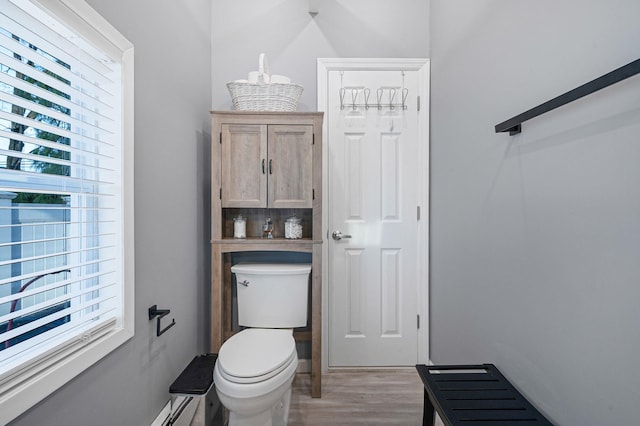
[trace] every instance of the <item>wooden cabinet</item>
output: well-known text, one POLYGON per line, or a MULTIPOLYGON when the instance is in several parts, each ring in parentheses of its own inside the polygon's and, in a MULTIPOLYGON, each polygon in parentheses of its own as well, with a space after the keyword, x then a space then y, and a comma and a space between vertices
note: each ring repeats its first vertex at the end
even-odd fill
POLYGON ((217 353, 223 342, 237 331, 233 329, 232 276, 230 270, 234 257, 239 253, 253 252, 258 257, 269 251, 286 262, 291 253, 306 253, 311 257, 312 270, 310 282, 309 327, 293 330, 296 341, 311 341, 311 396, 321 397, 321 311, 322 235, 322 128, 323 112, 258 112, 212 111, 211 205, 211 254, 212 258, 211 297, 211 352, 217 353), (303 234, 301 239, 284 239, 284 220, 293 214, 302 219, 303 234), (247 218, 246 239, 233 239, 233 218, 240 215, 247 218), (261 239, 261 226, 266 217, 270 217, 274 225, 273 239, 261 239))
POLYGON ((313 178, 312 174, 313 142, 313 125, 284 125, 222 124, 221 132, 222 168, 222 207, 285 208, 311 208, 313 199, 313 178))

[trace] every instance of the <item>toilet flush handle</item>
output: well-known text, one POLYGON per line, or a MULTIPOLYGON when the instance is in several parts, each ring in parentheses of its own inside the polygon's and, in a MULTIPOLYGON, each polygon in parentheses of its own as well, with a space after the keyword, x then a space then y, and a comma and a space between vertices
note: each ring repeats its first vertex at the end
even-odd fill
POLYGON ((248 287, 249 283, 249 281, 245 280, 241 282, 238 282, 238 284, 240 284, 246 287, 248 287))

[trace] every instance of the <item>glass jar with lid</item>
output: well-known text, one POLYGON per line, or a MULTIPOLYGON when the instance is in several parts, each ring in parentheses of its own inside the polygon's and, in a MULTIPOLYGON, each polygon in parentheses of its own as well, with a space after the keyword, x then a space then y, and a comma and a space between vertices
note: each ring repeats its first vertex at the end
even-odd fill
POLYGON ((246 218, 245 218, 240 215, 233 219, 234 221, 234 238, 238 239, 242 239, 246 238, 246 218))
POLYGON ((286 219, 285 224, 285 239, 298 239, 302 238, 302 226, 301 219, 295 216, 293 216, 286 219))

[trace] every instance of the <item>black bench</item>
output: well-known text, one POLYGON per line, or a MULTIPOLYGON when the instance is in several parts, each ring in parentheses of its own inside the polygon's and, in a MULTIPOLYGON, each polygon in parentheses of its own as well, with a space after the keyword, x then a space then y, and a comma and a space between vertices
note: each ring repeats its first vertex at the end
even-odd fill
POLYGON ((448 426, 464 425, 483 426, 507 425, 512 426, 529 425, 534 426, 553 425, 515 389, 493 364, 481 365, 455 365, 435 366, 417 365, 416 368, 424 385, 424 399, 423 426, 435 424, 434 409, 437 411, 444 424, 448 426))

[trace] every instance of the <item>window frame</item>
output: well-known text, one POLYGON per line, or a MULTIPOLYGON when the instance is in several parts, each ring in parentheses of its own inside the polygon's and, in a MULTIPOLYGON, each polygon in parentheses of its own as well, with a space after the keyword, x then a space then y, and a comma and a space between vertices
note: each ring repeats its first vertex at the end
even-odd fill
POLYGON ((35 360, 29 368, 23 369, 0 381, 0 424, 7 423, 26 411, 129 340, 134 336, 135 277, 134 266, 134 145, 134 49, 132 44, 83 0, 14 0, 29 2, 67 25, 95 46, 122 65, 121 127, 121 183, 122 205, 119 250, 122 261, 121 281, 122 303, 122 316, 106 325, 100 330, 94 333, 81 345, 66 347, 35 360))

